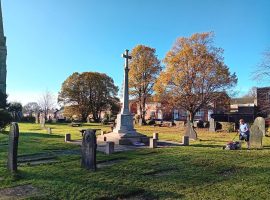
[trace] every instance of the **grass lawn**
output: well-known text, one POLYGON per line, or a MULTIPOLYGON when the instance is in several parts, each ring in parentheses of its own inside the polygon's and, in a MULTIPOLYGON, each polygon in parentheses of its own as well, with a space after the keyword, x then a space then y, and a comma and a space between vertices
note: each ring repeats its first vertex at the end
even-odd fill
MULTIPOLYGON (((204 130, 198 130, 199 140, 186 147, 176 147, 152 149, 143 149, 118 153, 108 156, 98 152, 97 158, 98 162, 113 160, 120 161, 113 165, 98 169, 96 172, 90 172, 80 168, 80 156, 75 154, 56 155, 57 162, 32 166, 26 165, 19 166, 18 175, 12 175, 6 171, 8 134, 0 134, 0 189, 16 186, 30 184, 39 190, 40 196, 30 197, 28 199, 270 199, 270 137, 263 137, 264 149, 247 151, 244 144, 244 150, 234 151, 228 151, 222 150, 222 146, 232 139, 236 133, 210 133, 204 130)), ((45 130, 41 130, 39 125, 34 124, 20 123, 19 156, 40 153, 49 153, 54 154, 56 150, 76 150, 80 148, 71 144, 64 143, 64 133, 72 133, 72 140, 81 138, 79 130, 83 128, 95 128, 109 131, 110 127, 97 124, 86 124, 82 127, 71 127, 66 124, 52 124, 47 126, 52 128, 53 135, 48 135, 45 130)), ((144 126, 146 127, 136 127, 138 131, 151 136, 153 132, 159 132, 159 137, 163 140, 180 141, 184 130, 178 128, 154 127, 144 126)))

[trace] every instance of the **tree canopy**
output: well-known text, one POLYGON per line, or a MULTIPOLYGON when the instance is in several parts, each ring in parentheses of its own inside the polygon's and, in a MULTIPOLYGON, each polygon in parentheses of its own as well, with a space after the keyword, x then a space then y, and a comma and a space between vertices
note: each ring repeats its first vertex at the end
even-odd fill
POLYGON ((89 114, 92 114, 94 121, 100 121, 100 117, 101 111, 108 109, 111 105, 111 104, 115 103, 118 90, 117 86, 115 86, 112 78, 103 73, 93 72, 85 72, 81 73, 75 72, 70 76, 63 82, 61 90, 58 96, 58 102, 64 104, 65 106, 69 106, 69 113, 72 108, 74 111, 74 113, 78 113, 83 121, 87 121, 86 120, 89 114))
POLYGON ((138 45, 132 49, 131 54, 132 58, 130 62, 129 82, 130 94, 138 100, 140 115, 143 120, 145 120, 145 106, 146 100, 153 92, 153 87, 159 74, 162 69, 160 62, 155 54, 156 50, 153 48, 142 45, 138 45))
POLYGON ((166 101, 173 105, 187 110, 189 114, 189 118, 192 122, 196 113, 202 108, 210 105, 214 101, 219 98, 223 91, 231 87, 237 83, 237 78, 235 73, 231 74, 223 59, 223 49, 213 46, 213 33, 197 33, 188 38, 182 37, 177 39, 171 50, 166 55, 164 61, 166 68, 161 74, 155 87, 157 94, 160 99, 166 99, 166 101))

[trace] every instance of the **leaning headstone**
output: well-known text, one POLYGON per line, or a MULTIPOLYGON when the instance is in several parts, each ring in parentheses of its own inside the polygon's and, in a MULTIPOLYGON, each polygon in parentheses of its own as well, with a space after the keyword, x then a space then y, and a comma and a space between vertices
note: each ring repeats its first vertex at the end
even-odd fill
POLYGON ((82 147, 81 151, 82 155, 81 166, 89 170, 96 170, 96 153, 97 145, 95 132, 97 132, 94 130, 86 130, 83 136, 82 147))
POLYGON ((157 139, 150 138, 149 144, 149 148, 156 148, 157 146, 157 139))
POLYGON ((71 140, 71 135, 72 134, 68 133, 66 134, 65 135, 65 142, 70 142, 71 140))
POLYGON ((12 172, 16 172, 17 170, 17 154, 18 148, 19 132, 19 128, 17 123, 13 122, 12 121, 11 125, 9 137, 9 141, 8 158, 8 170, 10 170, 12 172))
POLYGON ((105 153, 108 155, 112 154, 114 151, 114 142, 106 142, 105 153))
POLYGON ((189 136, 183 136, 182 139, 182 143, 184 146, 188 146, 189 144, 189 136))
POLYGON ((48 134, 52 134, 52 130, 50 127, 48 128, 47 129, 48 134))
POLYGON ((257 117, 254 122, 253 125, 257 125, 259 128, 263 133, 264 136, 266 134, 265 123, 265 119, 262 117, 257 117))
POLYGON ((212 118, 210 118, 209 123, 209 132, 215 132, 216 130, 216 124, 214 119, 212 118))
POLYGON ((250 129, 250 147, 254 149, 261 149, 263 148, 262 143, 263 133, 259 128, 257 125, 252 125, 250 129))
POLYGON ((154 133, 153 134, 153 139, 154 139, 158 140, 159 138, 158 137, 158 133, 156 132, 154 133))

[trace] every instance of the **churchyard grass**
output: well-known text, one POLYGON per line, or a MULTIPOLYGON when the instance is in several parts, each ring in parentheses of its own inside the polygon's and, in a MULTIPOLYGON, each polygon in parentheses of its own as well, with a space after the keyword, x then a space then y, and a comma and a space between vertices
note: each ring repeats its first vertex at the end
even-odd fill
MULTIPOLYGON (((6 171, 8 134, 0 134, 0 189, 29 184, 39 189, 37 195, 27 198, 32 199, 137 199, 245 199, 270 199, 269 187, 270 183, 270 137, 264 137, 264 149, 247 151, 246 149, 235 151, 228 151, 222 150, 222 146, 232 139, 236 133, 223 132, 213 133, 203 130, 198 130, 199 140, 187 146, 152 149, 143 149, 106 155, 101 153, 97 153, 97 162, 115 161, 115 163, 99 169, 95 172, 90 172, 80 167, 80 155, 69 153, 59 153, 59 151, 67 152, 80 151, 78 146, 64 142, 64 133, 71 133, 73 139, 81 139, 79 129, 92 128, 110 131, 110 126, 102 126, 98 124, 85 124, 81 127, 71 127, 67 124, 50 124, 46 126, 52 128, 52 135, 48 135, 46 130, 41 130, 40 125, 24 123, 20 123, 19 156, 33 154, 51 154, 56 156, 55 162, 36 165, 27 164, 19 165, 17 175, 12 175, 6 171)), ((137 128, 139 132, 152 136, 153 132, 159 132, 160 140, 180 141, 183 134, 183 129, 177 128, 142 126, 137 128)))

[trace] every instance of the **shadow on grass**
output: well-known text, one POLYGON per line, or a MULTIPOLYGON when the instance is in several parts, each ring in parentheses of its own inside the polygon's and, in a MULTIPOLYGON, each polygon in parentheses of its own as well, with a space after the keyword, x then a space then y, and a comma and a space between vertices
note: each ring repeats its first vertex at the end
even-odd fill
POLYGON ((29 137, 44 138, 64 138, 64 136, 56 135, 51 135, 53 134, 49 135, 50 134, 35 133, 21 132, 21 136, 24 137, 29 137))
POLYGON ((226 145, 224 142, 224 145, 209 144, 191 144, 188 146, 195 147, 200 147, 207 148, 205 147, 210 148, 221 148, 226 145))

